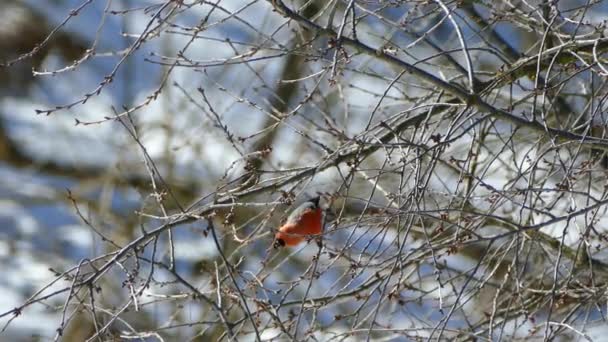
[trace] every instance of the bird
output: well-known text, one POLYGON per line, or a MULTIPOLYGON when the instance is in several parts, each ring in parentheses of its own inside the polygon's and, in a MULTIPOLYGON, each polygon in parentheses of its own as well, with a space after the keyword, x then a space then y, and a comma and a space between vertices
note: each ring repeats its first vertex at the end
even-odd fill
POLYGON ((291 213, 284 224, 280 227, 275 235, 274 247, 277 248, 286 246, 291 247, 295 246, 308 238, 322 233, 322 223, 323 215, 321 207, 319 205, 320 197, 317 196, 308 200, 300 205, 295 209, 291 213))

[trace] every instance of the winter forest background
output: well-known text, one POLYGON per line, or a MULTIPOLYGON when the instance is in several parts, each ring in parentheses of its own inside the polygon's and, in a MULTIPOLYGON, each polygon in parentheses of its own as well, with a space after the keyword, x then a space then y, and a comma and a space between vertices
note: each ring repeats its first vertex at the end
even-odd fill
POLYGON ((514 340, 591 341, 605 337, 608 299, 608 156, 607 117, 608 75, 607 0, 586 1, 176 0, 2 0, 0 8, 0 340, 15 341, 189 341, 315 340, 320 341, 514 340), (321 238, 290 249, 272 249, 275 230, 295 206, 314 195, 322 195, 326 230, 321 238))

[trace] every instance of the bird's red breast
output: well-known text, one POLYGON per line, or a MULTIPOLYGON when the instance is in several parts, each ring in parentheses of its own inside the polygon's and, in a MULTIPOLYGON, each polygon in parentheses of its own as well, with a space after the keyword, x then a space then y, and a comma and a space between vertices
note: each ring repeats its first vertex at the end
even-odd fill
POLYGON ((275 236, 275 246, 295 246, 309 237, 323 233, 322 232, 322 210, 318 206, 318 198, 315 202, 306 202, 296 209, 294 211, 288 218, 286 223, 280 227, 275 236))

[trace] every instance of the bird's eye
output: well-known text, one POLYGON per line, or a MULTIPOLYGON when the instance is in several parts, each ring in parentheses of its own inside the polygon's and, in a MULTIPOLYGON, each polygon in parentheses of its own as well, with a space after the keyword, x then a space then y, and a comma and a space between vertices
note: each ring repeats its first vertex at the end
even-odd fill
POLYGON ((283 247, 285 246, 285 242, 284 240, 279 238, 280 239, 276 239, 274 243, 274 247, 276 248, 283 247))

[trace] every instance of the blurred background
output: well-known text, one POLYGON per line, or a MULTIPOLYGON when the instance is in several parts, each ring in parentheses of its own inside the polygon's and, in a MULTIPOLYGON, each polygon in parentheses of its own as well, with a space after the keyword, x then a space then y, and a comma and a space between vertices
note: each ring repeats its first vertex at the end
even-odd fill
POLYGON ((608 43, 603 36, 608 1, 284 1, 3 0, 0 4, 0 252, 0 341, 69 341, 362 340, 600 340, 606 329, 606 172, 605 105, 608 43), (319 245, 313 241, 288 249, 272 249, 274 233, 289 211, 308 198, 318 194, 325 212, 325 232, 319 245), (462 99, 474 93, 492 109, 462 99))

